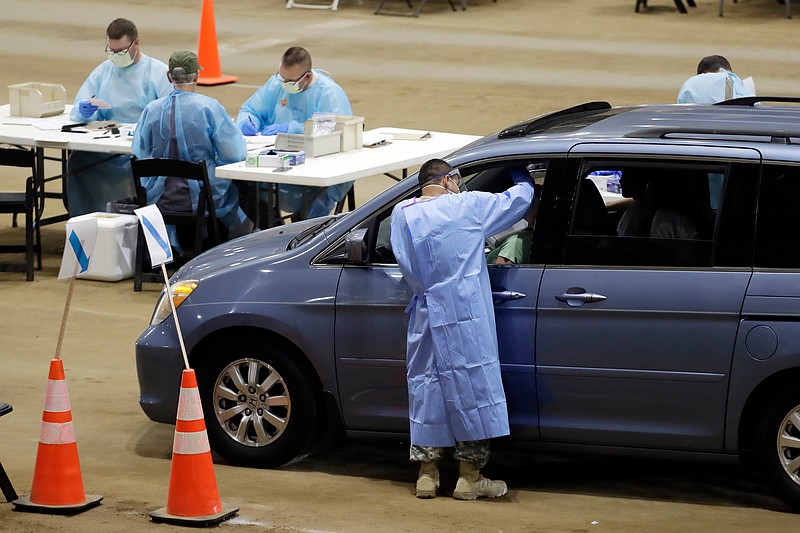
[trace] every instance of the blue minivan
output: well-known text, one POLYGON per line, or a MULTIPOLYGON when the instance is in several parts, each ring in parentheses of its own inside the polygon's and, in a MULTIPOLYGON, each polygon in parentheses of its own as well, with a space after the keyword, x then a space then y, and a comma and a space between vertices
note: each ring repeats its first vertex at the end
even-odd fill
MULTIPOLYGON (((505 245, 502 236, 487 242, 501 361, 513 439, 550 450, 755 461, 775 492, 794 508, 800 504, 800 108, 753 97, 711 106, 669 105, 613 107, 604 102, 592 102, 525 121, 470 144, 445 158, 460 170, 470 190, 499 191, 511 186, 510 168, 530 168, 540 191, 536 221, 508 238, 522 243, 496 263, 492 248, 505 245)), ((420 191, 414 174, 350 213, 277 227, 231 241, 195 258, 172 277, 171 285, 190 362, 196 368, 210 442, 215 451, 236 464, 275 468, 311 450, 327 427, 340 426, 350 435, 399 437, 408 434, 404 309, 412 297, 393 256, 389 236, 392 207, 420 191)), ((135 343, 141 406, 151 420, 174 423, 183 359, 165 291, 146 330, 135 343)))

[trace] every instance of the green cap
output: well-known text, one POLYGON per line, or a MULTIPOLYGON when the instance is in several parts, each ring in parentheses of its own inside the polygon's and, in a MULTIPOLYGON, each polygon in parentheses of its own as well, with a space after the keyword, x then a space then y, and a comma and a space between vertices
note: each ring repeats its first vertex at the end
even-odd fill
POLYGON ((176 51, 169 57, 169 70, 172 74, 173 69, 180 68, 187 74, 191 74, 197 72, 202 69, 198 62, 197 56, 194 52, 188 51, 176 51))

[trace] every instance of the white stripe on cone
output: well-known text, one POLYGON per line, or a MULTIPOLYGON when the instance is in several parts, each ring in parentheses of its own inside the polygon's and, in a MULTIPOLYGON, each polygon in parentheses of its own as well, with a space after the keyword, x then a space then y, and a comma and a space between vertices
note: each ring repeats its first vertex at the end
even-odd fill
POLYGON ((71 444, 76 442, 76 438, 72 422, 58 423, 42 422, 40 431, 39 442, 43 444, 53 444, 57 445, 64 444, 71 444))
POLYGON ((46 391, 44 410, 50 412, 66 412, 71 410, 67 389, 67 385, 65 380, 48 380, 46 391))
POLYGON ((199 391, 197 388, 182 388, 181 387, 177 412, 177 419, 184 421, 193 421, 202 419, 203 415, 199 391))
POLYGON ((175 432, 173 447, 173 453, 184 455, 200 454, 210 452, 210 447, 206 430, 196 432, 175 432))

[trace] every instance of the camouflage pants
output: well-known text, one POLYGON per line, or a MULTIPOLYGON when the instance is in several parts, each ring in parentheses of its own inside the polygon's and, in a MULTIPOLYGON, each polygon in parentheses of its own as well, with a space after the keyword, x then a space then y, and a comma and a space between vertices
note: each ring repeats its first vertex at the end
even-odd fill
MULTIPOLYGON (((489 457, 489 439, 482 440, 457 442, 452 454, 454 459, 461 461, 466 461, 475 464, 478 468, 482 468, 487 464, 489 457)), ((439 461, 445 454, 447 448, 439 447, 420 446, 412 444, 410 448, 410 460, 413 462, 426 462, 439 461)))

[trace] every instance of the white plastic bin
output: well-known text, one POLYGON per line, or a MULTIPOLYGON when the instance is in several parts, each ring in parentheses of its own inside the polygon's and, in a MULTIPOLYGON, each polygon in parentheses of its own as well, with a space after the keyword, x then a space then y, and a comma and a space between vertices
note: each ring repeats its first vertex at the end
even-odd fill
POLYGON ((92 220, 96 221, 97 227, 97 235, 94 251, 90 259, 90 264, 87 271, 78 275, 78 278, 105 281, 119 281, 133 277, 138 224, 138 218, 134 215, 98 212, 71 218, 69 222, 92 220))
POLYGON ((11 116, 22 116, 39 118, 64 113, 66 100, 66 92, 64 86, 56 84, 36 82, 8 85, 9 94, 10 112, 11 116))

